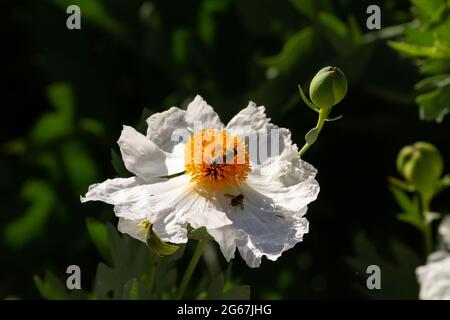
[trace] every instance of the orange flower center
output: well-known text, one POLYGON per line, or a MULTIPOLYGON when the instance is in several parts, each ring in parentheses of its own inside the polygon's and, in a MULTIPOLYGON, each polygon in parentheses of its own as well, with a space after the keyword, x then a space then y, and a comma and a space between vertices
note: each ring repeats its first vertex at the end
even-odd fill
POLYGON ((231 136, 222 130, 210 129, 205 129, 194 134, 189 140, 185 146, 185 166, 186 174, 190 175, 192 180, 199 186, 208 189, 219 189, 237 185, 246 180, 249 170, 250 172, 249 156, 246 150, 246 144, 237 136, 231 136))

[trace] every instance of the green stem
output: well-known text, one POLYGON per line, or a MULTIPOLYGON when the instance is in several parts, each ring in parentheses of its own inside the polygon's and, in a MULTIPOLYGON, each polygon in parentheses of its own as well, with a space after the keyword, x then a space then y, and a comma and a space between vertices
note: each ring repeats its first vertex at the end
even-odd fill
POLYGON ((431 253, 433 249, 432 223, 431 225, 431 223, 427 221, 427 216, 429 211, 430 201, 429 197, 426 196, 422 194, 420 194, 422 210, 422 214, 424 221, 424 231, 423 229, 424 236, 424 240, 425 250, 427 255, 431 253))
POLYGON ((149 261, 150 268, 148 272, 148 287, 150 292, 153 292, 154 287, 155 283, 156 263, 157 255, 152 252, 150 252, 149 261))
MULTIPOLYGON (((321 109, 318 111, 319 115, 317 123, 315 128, 318 130, 317 135, 319 134, 322 129, 325 122, 331 110, 331 108, 326 108, 328 109, 321 109)), ((312 144, 306 143, 305 144, 301 149, 299 153, 300 156, 302 156, 309 148, 312 144)))
POLYGON ((199 240, 198 244, 185 273, 181 282, 177 295, 176 299, 178 300, 182 298, 184 294, 189 283, 191 277, 195 268, 197 265, 202 254, 203 249, 206 243, 206 240, 199 240))
POLYGON ((425 225, 424 234, 424 241, 426 253, 427 255, 431 253, 433 250, 432 231, 430 222, 425 225))

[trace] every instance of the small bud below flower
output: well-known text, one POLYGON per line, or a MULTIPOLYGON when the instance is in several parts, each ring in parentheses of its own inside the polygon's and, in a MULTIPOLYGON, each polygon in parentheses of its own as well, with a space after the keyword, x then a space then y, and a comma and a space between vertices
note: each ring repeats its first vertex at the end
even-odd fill
POLYGON ((310 97, 312 101, 315 105, 321 109, 327 109, 332 107, 341 101, 345 96, 347 92, 347 86, 348 88, 347 80, 344 74, 340 69, 336 67, 329 66, 320 70, 315 76, 312 80, 310 86, 310 97))
POLYGON ((428 195, 433 194, 436 185, 443 172, 443 159, 438 149, 432 144, 425 142, 416 142, 415 144, 403 147, 398 155, 396 165, 400 174, 420 192, 428 195))

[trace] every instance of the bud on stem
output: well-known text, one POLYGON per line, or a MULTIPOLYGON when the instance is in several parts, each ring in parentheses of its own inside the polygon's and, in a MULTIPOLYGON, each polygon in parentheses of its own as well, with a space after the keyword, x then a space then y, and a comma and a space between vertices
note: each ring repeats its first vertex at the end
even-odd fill
POLYGON ((338 117, 335 119, 327 119, 333 106, 340 102, 345 96, 347 91, 347 80, 343 72, 337 67, 328 66, 320 70, 311 81, 310 88, 310 97, 312 102, 308 100, 300 86, 299 87, 300 93, 303 100, 311 109, 319 113, 319 117, 316 126, 305 135, 305 144, 300 151, 298 155, 302 156, 316 140, 326 120, 333 121, 340 119, 342 116, 338 117))
POLYGON ((347 86, 348 88, 347 80, 344 74, 340 69, 336 67, 329 66, 320 70, 312 80, 310 87, 310 97, 312 101, 318 108, 323 109, 327 109, 332 107, 341 101, 345 96, 347 92, 347 86))
POLYGON ((432 144, 425 142, 416 142, 415 144, 403 147, 399 153, 397 159, 397 169, 402 176, 426 199, 431 199, 435 191, 440 178, 443 172, 443 159, 438 149, 432 144))

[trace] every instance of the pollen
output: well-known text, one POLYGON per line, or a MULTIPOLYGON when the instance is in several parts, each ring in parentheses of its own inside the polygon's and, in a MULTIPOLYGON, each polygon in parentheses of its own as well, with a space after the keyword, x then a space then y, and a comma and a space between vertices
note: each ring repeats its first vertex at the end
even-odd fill
POLYGON ((185 145, 185 168, 186 174, 190 175, 192 180, 198 186, 207 189, 220 189, 238 185, 246 180, 250 169, 249 156, 245 142, 237 136, 233 136, 222 130, 210 129, 205 129, 194 134, 185 145))

